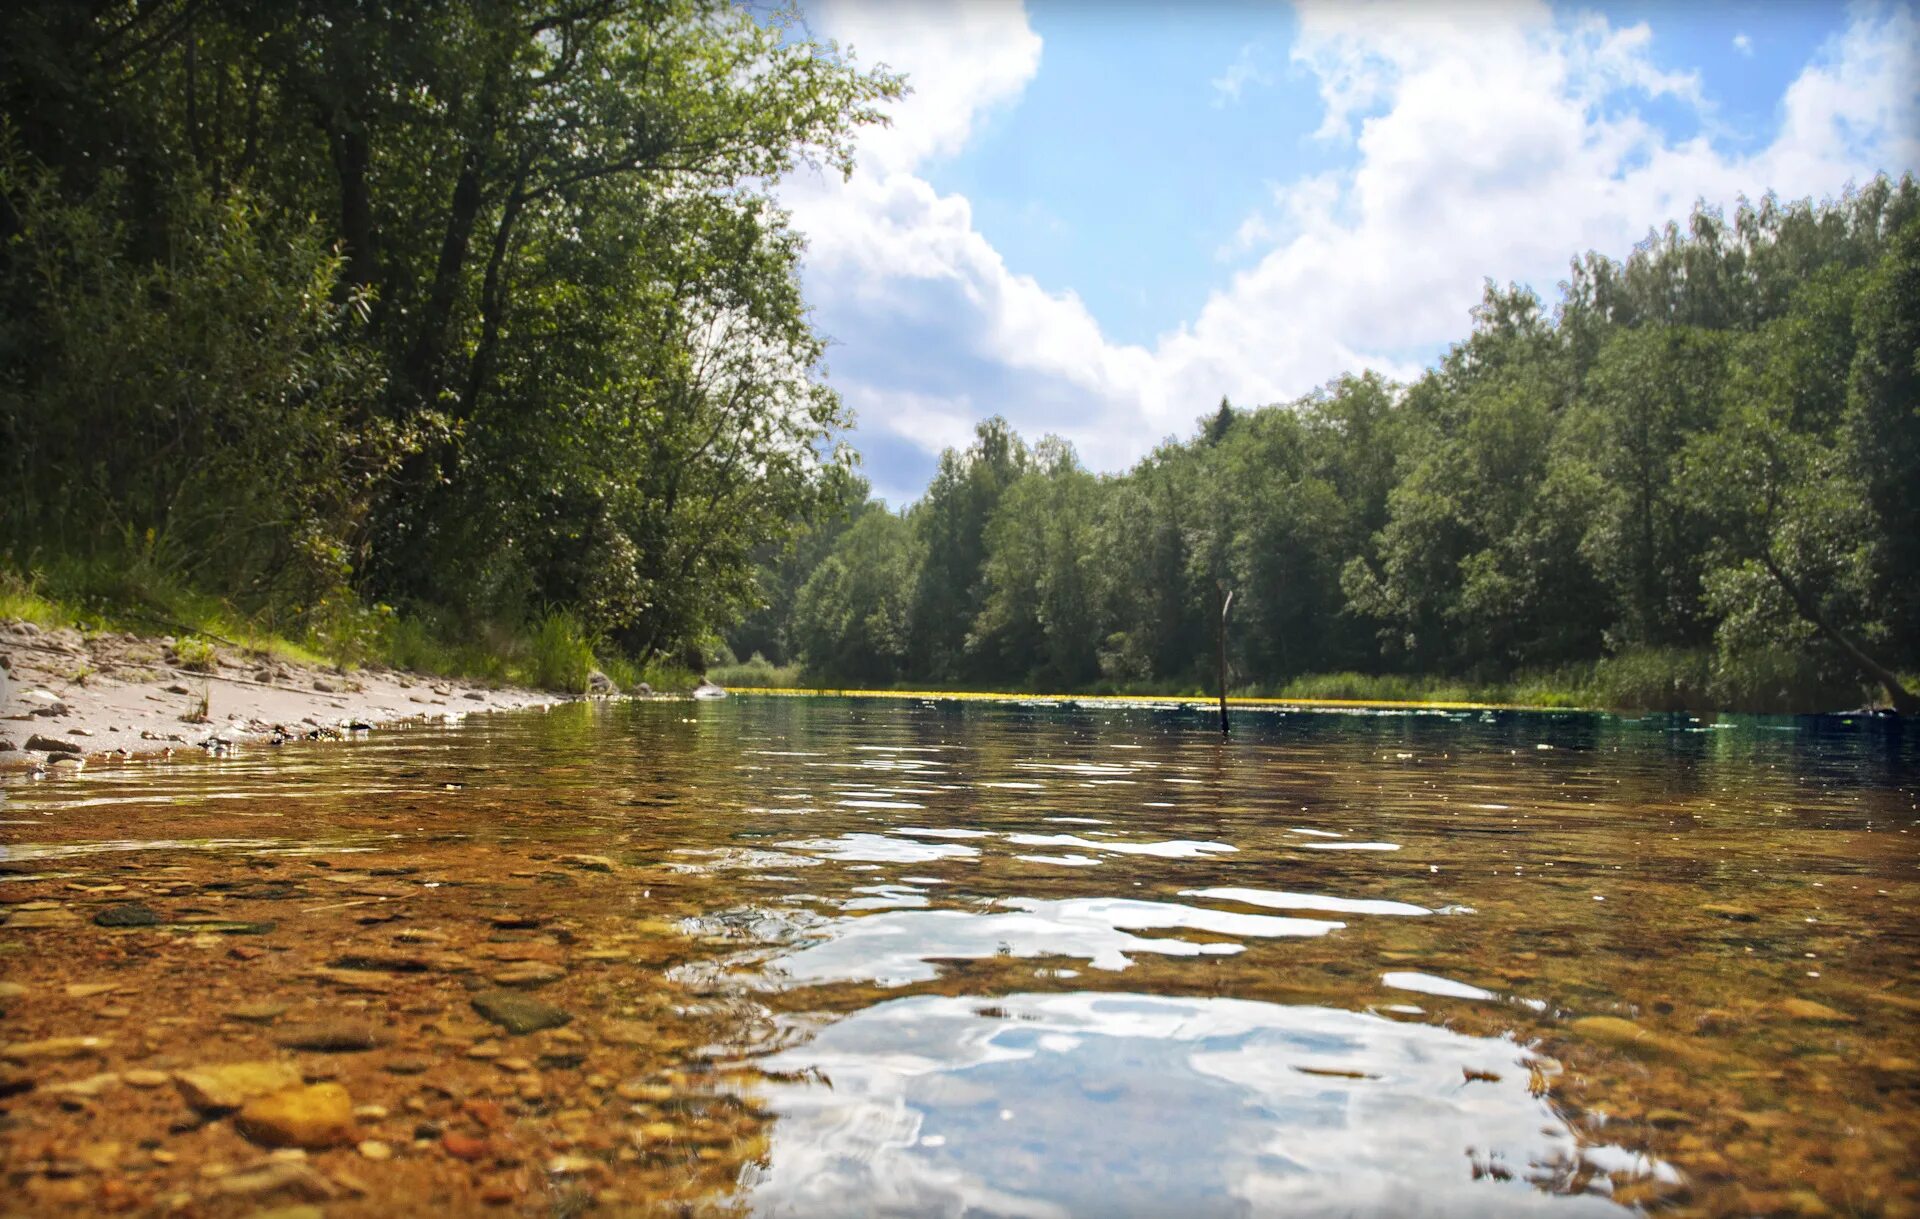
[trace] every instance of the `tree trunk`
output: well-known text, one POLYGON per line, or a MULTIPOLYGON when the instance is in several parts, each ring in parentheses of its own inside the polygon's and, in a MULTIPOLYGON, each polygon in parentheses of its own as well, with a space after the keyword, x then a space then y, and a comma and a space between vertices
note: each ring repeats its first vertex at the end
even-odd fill
POLYGON ((471 417, 489 376, 498 342, 504 304, 502 280, 506 258, 511 248, 514 229, 527 198, 522 189, 531 158, 523 158, 509 189, 495 232, 483 278, 480 303, 482 331, 471 358, 467 382, 462 391, 461 414, 463 418, 471 417))
POLYGON ((1803 592, 1766 553, 1760 556, 1763 565, 1789 597, 1799 613, 1845 652, 1864 673, 1883 686, 1895 711, 1903 715, 1920 714, 1920 699, 1907 690, 1897 675, 1865 652, 1861 646, 1825 616, 1814 601, 1803 592))
POLYGON ((470 146, 465 155, 452 195, 436 270, 416 335, 406 361, 405 374, 410 389, 423 405, 430 406, 437 396, 438 366, 452 322, 452 317, 474 230, 483 200, 478 150, 470 146))
POLYGON ((341 286, 344 294, 359 288, 379 288, 374 242, 374 222, 369 177, 371 160, 370 141, 363 125, 348 116, 336 113, 328 116, 326 124, 333 159, 340 186, 341 230, 347 254, 346 274, 341 286))
POLYGON ((1224 581, 1219 581, 1218 585, 1221 597, 1218 637, 1218 681, 1220 729, 1224 739, 1230 732, 1227 690, 1227 650, 1226 643, 1227 619, 1234 593, 1227 591, 1224 581))

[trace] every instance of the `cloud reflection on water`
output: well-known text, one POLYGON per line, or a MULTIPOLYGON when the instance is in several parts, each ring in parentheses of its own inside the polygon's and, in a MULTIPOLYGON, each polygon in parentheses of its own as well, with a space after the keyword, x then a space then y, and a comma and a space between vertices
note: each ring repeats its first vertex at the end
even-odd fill
POLYGON ((775 1084, 770 1099, 779 1116, 767 1165, 748 1174, 748 1198, 763 1215, 1001 1215, 1048 1219, 1071 1215, 1505 1215, 1618 1213, 1602 1196, 1562 1197, 1529 1186, 1580 1158, 1576 1140, 1547 1104, 1527 1093, 1524 1050, 1512 1042, 1329 1008, 1284 1006, 1244 1000, 1073 993, 980 999, 921 996, 880 1004, 823 1029, 813 1041, 765 1059, 767 1069, 832 1082, 775 1084), (1503 1164, 1514 1180, 1474 1179, 1474 1161, 1503 1164), (1462 1068, 1501 1077, 1467 1083, 1462 1068))
POLYGON ((949 909, 891 911, 835 921, 824 926, 825 940, 775 958, 768 971, 795 982, 872 981, 884 985, 904 985, 936 977, 935 960, 960 958, 1064 956, 1086 959, 1094 968, 1117 971, 1130 965, 1129 952, 1177 956, 1230 955, 1244 950, 1236 943, 1196 943, 1174 937, 1143 937, 1133 931, 1183 929, 1240 937, 1318 936, 1346 926, 1340 922, 1225 911, 1173 903, 1113 898, 1050 899, 1008 898, 985 914, 949 909))

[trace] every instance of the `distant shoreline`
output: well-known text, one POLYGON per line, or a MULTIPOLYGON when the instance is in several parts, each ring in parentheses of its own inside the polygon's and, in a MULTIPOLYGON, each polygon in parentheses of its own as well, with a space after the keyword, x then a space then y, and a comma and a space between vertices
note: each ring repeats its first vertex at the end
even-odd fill
MULTIPOLYGON (((1068 703, 1139 704, 1190 706, 1200 711, 1217 708, 1217 697, 1203 694, 1094 694, 987 691, 895 690, 848 688, 764 687, 730 687, 730 694, 784 697, 822 696, 969 701, 1003 701, 1068 703)), ((1568 711, 1610 713, 1606 708, 1467 701, 1429 701, 1372 699, 1299 698, 1228 695, 1229 708, 1321 707, 1332 709, 1390 709, 1468 711, 1568 711)))

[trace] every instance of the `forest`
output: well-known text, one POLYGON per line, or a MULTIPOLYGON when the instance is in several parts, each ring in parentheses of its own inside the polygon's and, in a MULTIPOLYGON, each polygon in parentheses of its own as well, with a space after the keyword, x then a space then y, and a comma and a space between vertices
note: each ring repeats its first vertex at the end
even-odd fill
POLYGON ((1622 262, 1589 252, 1574 261, 1552 309, 1526 288, 1488 284, 1467 336, 1412 385, 1354 373, 1298 400, 1243 409, 1223 400, 1188 439, 1168 439, 1124 475, 1091 474, 1057 437, 1030 443, 989 418, 966 451, 947 451, 921 499, 897 513, 853 490, 844 515, 761 560, 768 605, 731 634, 735 679, 857 686, 1184 693, 1212 688, 1221 592, 1233 592, 1228 632, 1230 684, 1239 691, 1297 696, 1464 696, 1654 708, 1841 709, 1870 699, 1911 712, 1920 647, 1920 192, 1910 179, 1874 181, 1819 205, 1766 198, 1728 218, 1704 207, 1644 241, 1622 262))
POLYGON ((630 680, 664 665, 745 683, 1177 692, 1210 686, 1221 598, 1232 591, 1227 650, 1235 689, 1292 694, 1498 692, 1519 701, 1808 710, 1879 700, 1910 710, 1920 647, 1920 193, 1912 179, 1869 181, 1822 203, 1764 199, 1729 218, 1703 206, 1619 260, 1581 255, 1551 306, 1526 288, 1489 284, 1466 337, 1411 385, 1359 371, 1291 403, 1194 405, 1199 425, 1117 476, 1089 472, 1059 438, 1024 439, 993 417, 904 512, 871 501, 799 282, 804 240, 778 202, 783 175, 851 172, 856 143, 907 83, 811 36, 799 17, 708 0, 309 0, 286 6, 228 0, 93 1, 0 11, 0 616, 54 603, 83 623, 270 637, 330 658, 580 688, 596 664, 630 680))
POLYGON ((502 669, 499 653, 529 633, 566 659, 689 658, 757 601, 752 556, 841 500, 855 458, 838 440, 851 420, 819 373, 823 342, 807 318, 796 274, 802 245, 772 193, 783 173, 851 171, 853 139, 903 86, 809 36, 793 14, 752 13, 722 0, 311 0, 285 5, 235 0, 8 5, 0 15, 0 98, 0 558, 14 602, 52 601, 149 629, 215 622, 301 643, 325 655, 579 682, 584 663, 502 669))

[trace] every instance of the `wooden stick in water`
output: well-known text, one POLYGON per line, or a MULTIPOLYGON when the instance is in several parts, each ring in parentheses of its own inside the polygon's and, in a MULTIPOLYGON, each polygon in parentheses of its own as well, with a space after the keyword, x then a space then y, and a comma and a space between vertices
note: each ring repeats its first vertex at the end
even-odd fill
POLYGON ((1216 582, 1222 596, 1218 640, 1218 680, 1220 728, 1223 738, 1227 737, 1230 731, 1227 698, 1227 675, 1226 642, 1227 617, 1234 594, 1227 590, 1223 580, 1216 582))

